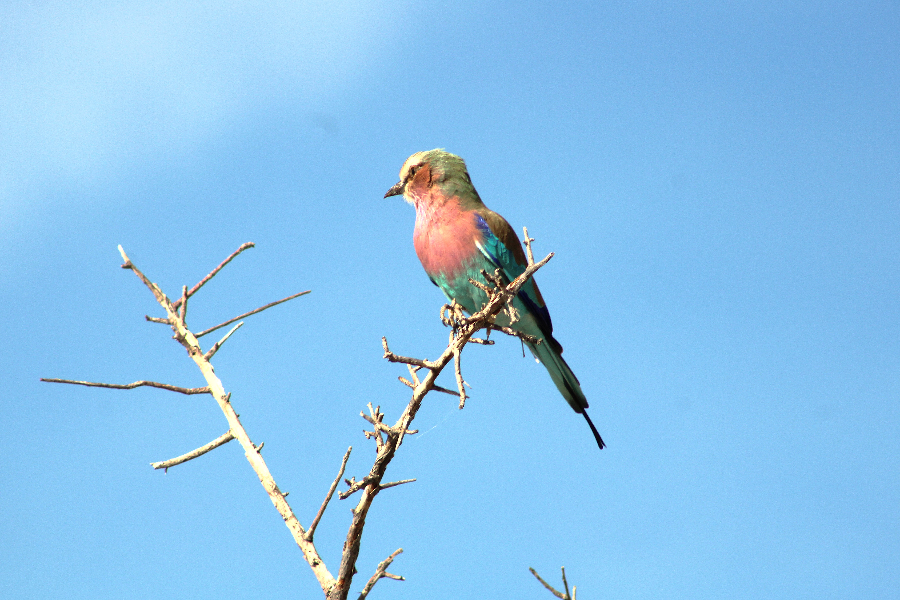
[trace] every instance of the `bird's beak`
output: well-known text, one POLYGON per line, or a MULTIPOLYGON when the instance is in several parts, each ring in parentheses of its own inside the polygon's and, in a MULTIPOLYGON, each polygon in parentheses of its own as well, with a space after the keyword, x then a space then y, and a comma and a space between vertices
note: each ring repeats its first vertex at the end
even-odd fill
POLYGON ((399 195, 403 193, 404 187, 403 182, 398 182, 390 188, 384 196, 384 198, 399 195))

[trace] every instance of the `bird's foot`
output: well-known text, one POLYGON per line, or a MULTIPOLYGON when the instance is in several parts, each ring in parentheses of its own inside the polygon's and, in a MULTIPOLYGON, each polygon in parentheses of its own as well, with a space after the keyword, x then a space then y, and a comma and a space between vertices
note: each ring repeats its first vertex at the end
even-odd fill
POLYGON ((440 313, 441 321, 444 325, 452 328, 455 330, 460 328, 467 323, 467 318, 461 306, 453 299, 451 303, 443 305, 440 313))

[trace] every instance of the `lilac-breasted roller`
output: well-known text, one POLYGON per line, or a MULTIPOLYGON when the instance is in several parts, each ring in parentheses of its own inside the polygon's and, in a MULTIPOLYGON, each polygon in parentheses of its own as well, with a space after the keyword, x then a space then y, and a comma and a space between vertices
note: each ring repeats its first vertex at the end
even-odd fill
MULTIPOLYGON (((475 313, 488 301, 487 293, 468 282, 469 278, 487 284, 481 270, 492 273, 498 268, 507 281, 512 281, 526 269, 527 261, 519 238, 505 219, 485 206, 475 189, 462 158, 440 149, 415 153, 407 159, 400 170, 400 181, 388 190, 384 198, 402 194, 405 200, 415 206, 416 218, 413 239, 416 253, 431 281, 468 313, 475 313)), ((583 414, 600 448, 606 446, 587 414, 588 403, 576 377, 561 355, 563 348, 552 335, 551 317, 534 279, 523 285, 513 303, 519 319, 512 324, 505 313, 499 314, 495 322, 543 340, 538 344, 527 344, 532 353, 546 368, 559 391, 575 412, 583 414)))

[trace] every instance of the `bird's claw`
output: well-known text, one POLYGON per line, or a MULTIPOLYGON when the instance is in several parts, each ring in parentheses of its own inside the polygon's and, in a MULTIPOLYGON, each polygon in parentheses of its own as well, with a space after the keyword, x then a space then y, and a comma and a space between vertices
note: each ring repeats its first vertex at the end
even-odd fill
POLYGON ((444 325, 452 328, 455 333, 469 322, 465 314, 461 306, 453 299, 451 303, 443 305, 440 312, 441 321, 444 325))
POLYGON ((444 304, 441 309, 441 319, 443 324, 447 326, 453 326, 461 322, 466 320, 466 317, 461 306, 454 300, 448 304, 444 304))

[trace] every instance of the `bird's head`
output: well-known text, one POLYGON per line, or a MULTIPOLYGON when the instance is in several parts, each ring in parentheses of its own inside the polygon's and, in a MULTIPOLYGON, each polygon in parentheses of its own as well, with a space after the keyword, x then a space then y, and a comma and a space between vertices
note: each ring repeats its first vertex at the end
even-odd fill
POLYGON ((442 149, 414 153, 404 162, 399 175, 400 180, 388 190, 384 198, 402 194, 406 201, 417 206, 419 202, 432 197, 432 188, 437 188, 441 192, 440 196, 444 198, 459 196, 477 197, 469 176, 463 159, 442 149))

